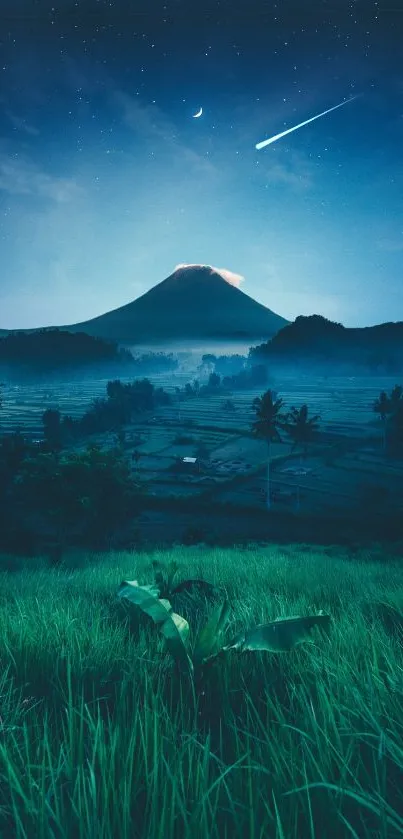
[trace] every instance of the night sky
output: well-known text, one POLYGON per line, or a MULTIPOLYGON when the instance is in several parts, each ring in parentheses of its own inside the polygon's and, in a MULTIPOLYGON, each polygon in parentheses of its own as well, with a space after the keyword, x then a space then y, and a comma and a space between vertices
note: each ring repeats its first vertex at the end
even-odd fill
POLYGON ((178 263, 207 263, 243 276, 242 290, 286 318, 317 313, 352 327, 403 319, 403 1, 290 0, 117 0, 0 0, 0 328, 19 328, 80 322, 131 301, 168 276, 178 263), (359 98, 259 151, 255 144, 358 94, 359 98), (192 117, 202 107, 202 117, 192 117))

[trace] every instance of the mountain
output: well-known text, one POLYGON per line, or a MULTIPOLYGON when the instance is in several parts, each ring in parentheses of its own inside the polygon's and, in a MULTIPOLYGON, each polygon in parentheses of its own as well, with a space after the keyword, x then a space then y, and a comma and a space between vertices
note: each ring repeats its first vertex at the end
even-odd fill
POLYGON ((295 321, 285 326, 269 341, 250 350, 250 357, 257 361, 263 360, 280 362, 301 368, 310 368, 324 365, 328 367, 340 366, 351 368, 363 367, 374 373, 390 373, 401 372, 403 365, 403 322, 390 322, 370 327, 356 328, 349 328, 318 315, 296 317, 295 321))
POLYGON ((140 345, 212 340, 231 342, 257 340, 267 340, 289 322, 250 297, 223 278, 219 272, 209 266, 181 266, 174 273, 132 302, 88 321, 59 328, 71 331, 78 331, 126 345, 140 345))

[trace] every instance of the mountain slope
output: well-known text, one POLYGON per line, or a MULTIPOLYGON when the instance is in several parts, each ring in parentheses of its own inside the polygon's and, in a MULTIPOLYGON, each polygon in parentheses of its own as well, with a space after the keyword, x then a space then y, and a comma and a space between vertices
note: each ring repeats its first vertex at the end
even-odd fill
POLYGON ((356 328, 345 327, 318 315, 300 316, 282 329, 266 343, 250 349, 250 357, 256 360, 280 361, 303 367, 326 365, 363 366, 375 372, 386 374, 400 372, 403 364, 403 322, 385 323, 370 327, 356 328))
POLYGON ((269 339, 289 322, 250 297, 224 279, 218 272, 208 266, 187 266, 179 268, 170 276, 134 301, 117 309, 82 323, 61 327, 70 331, 80 331, 122 344, 156 344, 163 342, 216 339, 220 340, 269 339))

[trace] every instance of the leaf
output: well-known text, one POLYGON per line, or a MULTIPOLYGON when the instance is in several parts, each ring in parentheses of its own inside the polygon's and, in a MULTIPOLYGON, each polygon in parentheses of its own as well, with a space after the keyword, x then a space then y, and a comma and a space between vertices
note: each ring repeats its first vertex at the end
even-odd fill
POLYGON ((155 582, 161 592, 170 595, 173 581, 180 567, 174 559, 166 569, 165 569, 158 560, 153 560, 152 565, 154 570, 155 582))
POLYGON ((152 585, 141 586, 135 581, 122 581, 118 591, 118 597, 125 598, 151 618, 155 624, 159 625, 169 651, 177 663, 188 672, 192 672, 193 668, 192 663, 186 648, 189 632, 189 625, 185 619, 173 612, 169 601, 158 599, 158 590, 152 585))
POLYGON ((160 589, 158 590, 163 591, 165 587, 165 583, 164 576, 162 570, 161 564, 157 560, 153 560, 152 564, 154 571, 155 584, 160 589))
POLYGON ((328 633, 330 625, 330 616, 320 613, 316 616, 292 617, 276 620, 266 624, 258 625, 244 632, 237 635, 233 642, 224 648, 225 650, 236 649, 240 651, 253 650, 264 650, 274 652, 288 651, 298 644, 307 641, 311 641, 311 631, 316 625, 328 633))
POLYGON ((182 592, 188 592, 193 588, 197 588, 202 591, 206 594, 213 595, 216 591, 216 587, 212 584, 204 580, 200 579, 191 579, 182 581, 172 590, 172 594, 176 594, 182 592))
POLYGON ((224 601, 223 603, 216 607, 205 625, 200 631, 196 640, 193 655, 193 661, 196 667, 204 663, 207 659, 216 655, 221 649, 222 637, 227 625, 230 614, 230 607, 228 601, 224 601))
POLYGON ((179 569, 179 565, 174 559, 168 567, 167 572, 166 580, 167 590, 170 591, 175 577, 179 569))

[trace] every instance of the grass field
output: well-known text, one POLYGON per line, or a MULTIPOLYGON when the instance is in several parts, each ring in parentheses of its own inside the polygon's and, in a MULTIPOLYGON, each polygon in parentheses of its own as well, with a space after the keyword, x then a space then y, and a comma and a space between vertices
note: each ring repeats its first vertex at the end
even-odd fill
MULTIPOLYGON (((244 549, 178 548, 165 553, 78 558, 76 564, 53 571, 32 560, 18 570, 1 573, 0 650, 1 671, 0 704, 0 835, 8 839, 134 839, 208 839, 267 839, 341 839, 393 839, 403 835, 403 565, 375 550, 352 557, 336 548, 315 549, 291 545, 287 549, 271 546, 244 549), (201 576, 221 586, 232 607, 230 635, 244 627, 283 616, 313 614, 322 609, 332 617, 330 637, 316 635, 313 644, 304 644, 287 653, 232 653, 213 666, 194 707, 185 677, 178 675, 155 630, 134 614, 129 622, 117 607, 116 590, 122 578, 151 582, 150 565, 154 557, 179 560, 182 576, 201 576)), ((187 602, 172 600, 175 609, 189 619, 193 632, 202 623, 208 607, 203 600, 187 602)))

